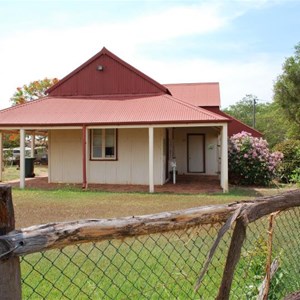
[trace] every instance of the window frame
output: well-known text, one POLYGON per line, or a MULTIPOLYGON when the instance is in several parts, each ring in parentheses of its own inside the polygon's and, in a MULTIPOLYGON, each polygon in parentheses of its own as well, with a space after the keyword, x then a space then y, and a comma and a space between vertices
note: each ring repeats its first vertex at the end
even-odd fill
POLYGON ((93 128, 95 129, 90 129, 90 161, 114 161, 118 160, 118 151, 117 153, 118 146, 118 142, 117 144, 118 138, 118 132, 116 128, 93 128), (114 156, 112 157, 105 157, 105 150, 106 146, 105 142, 106 134, 106 130, 112 130, 110 129, 114 130, 114 156), (94 134, 94 130, 101 130, 102 132, 102 153, 104 156, 102 155, 102 157, 95 157, 93 156, 93 152, 94 146, 93 148, 94 134))

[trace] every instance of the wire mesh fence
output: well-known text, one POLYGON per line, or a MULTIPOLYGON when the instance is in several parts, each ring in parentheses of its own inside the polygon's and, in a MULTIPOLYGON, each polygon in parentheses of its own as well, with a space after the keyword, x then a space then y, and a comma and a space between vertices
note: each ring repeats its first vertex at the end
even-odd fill
MULTIPOLYGON (((22 286, 23 299, 202 299, 215 299, 222 279, 225 262, 231 238, 231 231, 227 232, 221 241, 198 291, 194 291, 195 284, 210 249, 222 225, 219 223, 211 225, 201 225, 174 231, 127 238, 123 240, 110 240, 94 243, 88 243, 21 256, 22 286)), ((272 260, 278 260, 278 269, 272 279, 269 294, 269 299, 281 299, 290 292, 300 290, 300 208, 293 208, 280 212, 276 217, 273 238, 272 260)), ((268 217, 264 217, 252 223, 247 228, 247 236, 238 265, 237 265, 231 290, 230 299, 256 299, 265 274, 265 268, 268 251, 268 217)))

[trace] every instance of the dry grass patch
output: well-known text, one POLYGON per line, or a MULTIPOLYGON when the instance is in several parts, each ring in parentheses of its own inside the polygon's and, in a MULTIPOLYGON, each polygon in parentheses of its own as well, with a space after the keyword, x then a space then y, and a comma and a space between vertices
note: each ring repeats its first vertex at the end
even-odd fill
POLYGON ((234 188, 227 194, 212 194, 208 195, 204 194, 191 195, 183 194, 159 194, 137 193, 117 193, 93 191, 82 191, 77 189, 43 190, 25 190, 13 189, 13 200, 15 208, 16 224, 17 228, 30 226, 35 224, 93 218, 107 218, 149 214, 167 211, 178 210, 187 208, 214 204, 227 203, 244 200, 254 199, 259 196, 280 193, 281 189, 265 189, 261 190, 240 188, 234 188))

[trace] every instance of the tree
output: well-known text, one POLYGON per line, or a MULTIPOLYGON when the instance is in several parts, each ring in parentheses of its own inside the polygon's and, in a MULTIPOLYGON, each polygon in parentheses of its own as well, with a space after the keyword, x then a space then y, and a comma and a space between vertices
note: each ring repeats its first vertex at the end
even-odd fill
POLYGON ((256 101, 255 118, 255 129, 262 133, 264 137, 268 142, 271 149, 277 144, 283 141, 288 138, 296 139, 300 138, 300 132, 293 123, 290 122, 285 116, 281 108, 277 102, 265 103, 259 103, 259 99, 255 96, 251 95, 246 95, 243 99, 225 109, 224 108, 224 112, 236 118, 246 124, 252 127, 253 123, 253 102, 256 101))
POLYGON ((300 125, 300 42, 295 47, 295 51, 294 55, 286 59, 283 65, 283 73, 277 77, 277 79, 274 85, 274 101, 282 108, 284 113, 289 120, 298 126, 300 125))
POLYGON ((48 78, 44 78, 44 79, 31 82, 27 85, 23 85, 23 87, 18 87, 17 90, 14 94, 10 99, 12 103, 12 105, 17 105, 27 103, 25 102, 36 100, 40 98, 45 96, 45 91, 59 81, 58 80, 57 78, 50 79, 48 78))
POLYGON ((224 112, 228 114, 241 121, 247 125, 252 127, 254 122, 254 111, 255 109, 255 114, 259 113, 260 107, 257 103, 258 99, 255 95, 249 94, 248 94, 235 104, 234 105, 230 105, 228 108, 224 109, 224 112), (255 108, 254 110, 254 106, 255 104, 255 108))
MULTIPOLYGON (((13 106, 16 105, 23 104, 30 101, 36 100, 40 98, 46 96, 45 91, 59 81, 57 78, 50 79, 45 77, 44 79, 31 82, 27 85, 23 85, 23 87, 18 87, 17 90, 10 99, 13 106)), ((5 148, 11 148, 19 146, 19 135, 15 133, 10 134, 4 134, 4 139, 3 144, 5 148)))
POLYGON ((11 148, 18 147, 20 144, 19 135, 15 134, 7 133, 3 133, 3 147, 6 148, 11 148))
POLYGON ((298 139, 297 131, 291 122, 285 117, 281 107, 275 102, 270 103, 264 104, 257 115, 257 124, 256 129, 263 134, 264 138, 268 141, 270 149, 272 148, 277 144, 289 138, 298 139))

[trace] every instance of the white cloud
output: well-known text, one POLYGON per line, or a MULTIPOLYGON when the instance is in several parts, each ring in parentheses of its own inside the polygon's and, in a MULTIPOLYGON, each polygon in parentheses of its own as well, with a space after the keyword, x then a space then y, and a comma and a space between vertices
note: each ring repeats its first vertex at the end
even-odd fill
POLYGON ((235 61, 217 62, 212 60, 192 59, 181 60, 176 62, 150 61, 138 61, 138 64, 143 67, 142 71, 162 83, 179 83, 202 82, 220 82, 221 100, 222 107, 226 107, 242 99, 247 94, 253 94, 263 101, 272 101, 273 82, 281 71, 281 63, 283 59, 279 57, 275 60, 265 55, 251 57, 246 61, 235 61))
MULTIPOLYGON (((130 63, 158 81, 164 83, 177 82, 220 81, 224 101, 223 106, 240 99, 247 93, 252 93, 265 98, 269 98, 269 92, 263 92, 269 90, 270 79, 276 68, 268 59, 253 60, 247 63, 232 61, 220 64, 215 61, 195 59, 191 60, 181 57, 173 61, 152 61, 144 58, 143 53, 138 52, 139 46, 147 44, 161 44, 167 41, 174 40, 190 35, 208 34, 229 25, 230 21, 242 13, 240 8, 224 13, 223 2, 215 1, 199 5, 185 6, 178 6, 151 14, 145 14, 125 22, 95 23, 75 28, 47 29, 39 29, 27 32, 25 29, 7 38, 0 39, 0 80, 2 84, 0 92, 0 109, 9 106, 9 99, 18 86, 46 76, 62 78, 105 46, 130 63)), ((254 1, 257 5, 266 1, 254 1)), ((239 1, 241 7, 247 6, 239 1)))
POLYGON ((61 78, 67 74, 97 52, 104 46, 117 52, 116 54, 126 60, 128 59, 134 63, 136 56, 143 56, 137 52, 138 46, 144 43, 159 43, 163 41, 180 37, 187 35, 207 33, 218 29, 226 24, 226 18, 221 16, 219 6, 214 4, 210 5, 205 4, 196 6, 180 6, 152 14, 146 14, 123 23, 96 23, 76 28, 55 30, 49 29, 39 29, 28 32, 24 29, 7 38, 0 39, 0 63, 1 67, 0 80, 3 84, 0 93, 0 109, 9 105, 8 101, 17 87, 37 79, 48 77, 57 77, 61 78))

